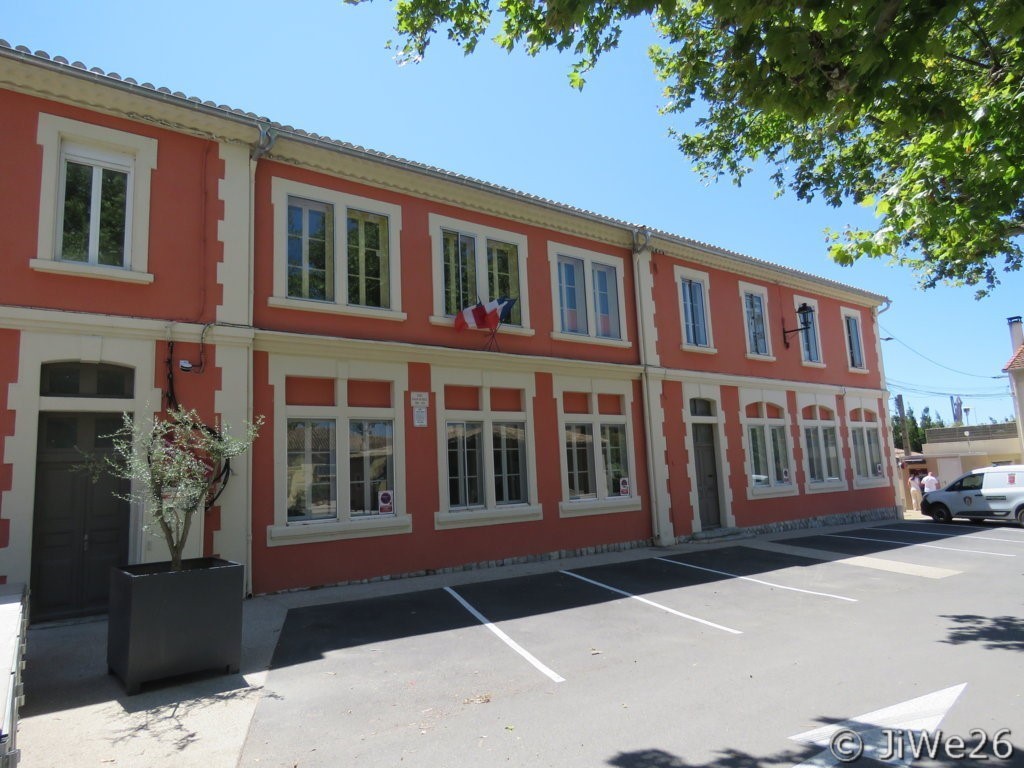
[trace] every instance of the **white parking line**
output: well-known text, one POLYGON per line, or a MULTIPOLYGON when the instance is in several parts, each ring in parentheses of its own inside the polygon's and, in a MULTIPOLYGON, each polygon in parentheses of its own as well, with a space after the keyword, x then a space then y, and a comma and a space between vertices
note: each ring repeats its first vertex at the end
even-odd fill
POLYGON ((999 553, 977 550, 963 549, 936 545, 918 544, 904 541, 862 537, 852 536, 837 534, 819 534, 827 537, 848 539, 884 543, 901 544, 906 546, 932 548, 936 549, 994 556, 1009 557, 1014 557, 1017 555, 1003 553, 999 553))
POLYGON ((917 525, 939 526, 947 528, 964 529, 991 530, 1014 530, 1013 528, 1004 526, 1005 527, 990 526, 972 525, 958 520, 950 523, 940 523, 936 521, 916 521, 912 524, 917 525))
MULTIPOLYGON (((880 527, 871 529, 912 534, 945 538, 954 538, 960 535, 953 533, 948 534, 931 532, 932 531, 915 531, 902 528, 884 528, 880 527)), ((1008 539, 988 537, 979 537, 969 539, 969 541, 988 541, 1003 542, 1019 544, 1024 544, 1024 538, 1014 539, 1008 539)))
POLYGON ((537 669, 557 684, 566 680, 546 666, 497 627, 471 605, 451 587, 444 587, 445 591, 452 595, 460 604, 500 639, 537 669))
POLYGON ((688 614, 683 613, 645 598, 625 591, 598 581, 593 580, 567 570, 561 570, 560 573, 576 578, 583 581, 636 600, 674 615, 734 634, 742 634, 741 631, 723 626, 688 614))
POLYGON ((808 590, 774 583, 754 578, 731 573, 695 565, 688 563, 660 557, 654 559, 680 566, 696 569, 756 583, 774 588, 830 598, 851 602, 857 602, 857 599, 827 593, 808 590))

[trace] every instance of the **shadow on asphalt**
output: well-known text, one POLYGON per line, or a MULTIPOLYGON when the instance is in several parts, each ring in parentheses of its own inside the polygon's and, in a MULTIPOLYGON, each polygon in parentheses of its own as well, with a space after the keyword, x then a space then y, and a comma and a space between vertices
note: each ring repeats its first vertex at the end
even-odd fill
POLYGON ((945 643, 959 645, 969 643, 982 643, 986 649, 1001 650, 1024 651, 1024 621, 1021 617, 1008 615, 995 617, 966 614, 962 615, 942 615, 941 618, 950 620, 952 625, 945 643))

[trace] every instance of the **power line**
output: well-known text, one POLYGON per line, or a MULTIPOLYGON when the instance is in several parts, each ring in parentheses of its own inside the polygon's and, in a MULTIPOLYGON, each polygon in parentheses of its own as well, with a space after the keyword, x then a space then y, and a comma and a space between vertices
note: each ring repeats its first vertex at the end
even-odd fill
POLYGON ((993 376, 985 376, 958 370, 945 365, 929 358, 898 338, 892 335, 890 331, 879 325, 879 328, 888 335, 888 340, 894 340, 913 353, 932 364, 949 371, 962 375, 970 377, 986 379, 999 379, 1004 377, 1004 374, 993 376))
POLYGON ((927 385, 901 381, 891 378, 887 378, 885 383, 901 390, 915 392, 923 394, 942 395, 968 397, 1005 397, 1010 395, 1009 387, 1001 387, 997 389, 965 391, 961 390, 953 391, 946 390, 942 391, 932 388, 927 385))

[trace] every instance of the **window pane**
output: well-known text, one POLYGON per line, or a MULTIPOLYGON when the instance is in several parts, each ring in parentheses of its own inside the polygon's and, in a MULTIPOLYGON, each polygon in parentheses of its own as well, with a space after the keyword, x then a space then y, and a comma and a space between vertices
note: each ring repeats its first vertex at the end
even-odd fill
POLYGON ((768 469, 767 451, 764 426, 751 426, 748 431, 751 455, 752 481, 754 486, 767 486, 771 485, 768 469))
POLYGON ((100 204, 99 248, 98 262, 103 265, 125 267, 125 251, 128 173, 103 168, 101 180, 102 193, 100 204))
POLYGON ((877 477, 883 476, 882 460, 878 430, 872 429, 866 429, 866 433, 870 466, 869 467, 872 476, 877 477))
POLYGON ((868 476, 867 459, 864 438, 864 432, 863 428, 856 428, 852 430, 852 434, 854 453, 855 471, 858 476, 863 477, 868 476))
POLYGON ((382 490, 393 490, 393 428, 391 420, 351 420, 349 424, 350 512, 353 517, 379 513, 379 495, 382 490))
POLYGON ((620 479, 629 477, 626 444, 626 432, 625 425, 601 425, 601 435, 607 496, 620 496, 620 479))
POLYGON ((820 356, 815 315, 813 310, 807 313, 805 323, 807 324, 807 328, 801 332, 804 360, 811 362, 820 362, 820 356))
POLYGON ((596 490, 593 481, 594 467, 592 426, 588 425, 570 424, 565 427, 565 439, 569 497, 571 499, 592 498, 596 496, 596 490))
MULTIPOLYGON (((507 298, 520 299, 520 289, 518 250, 517 245, 493 241, 487 241, 488 269, 488 283, 489 299, 507 298)), ((509 324, 522 325, 520 303, 518 300, 513 306, 509 320, 509 324)))
POLYGON ((469 306, 476 304, 477 299, 475 252, 475 238, 445 230, 442 232, 443 242, 444 264, 445 312, 448 316, 454 315, 469 306))
POLYGON ((335 448, 335 424, 334 420, 289 419, 287 426, 287 461, 288 519, 292 521, 335 518, 337 511, 335 448))
POLYGON ((786 427, 782 426, 771 426, 772 445, 774 464, 774 482, 786 484, 790 482, 789 460, 788 449, 786 438, 786 427))
POLYGON ((581 333, 586 334, 588 330, 586 305, 585 300, 585 282, 583 278, 583 264, 581 260, 565 256, 558 256, 559 285, 561 320, 561 331, 569 333, 581 333))
POLYGON ((825 451, 827 474, 827 480, 840 480, 840 469, 836 431, 835 427, 826 427, 822 429, 825 451))
POLYGON ((763 307, 763 297, 758 294, 748 293, 745 296, 746 315, 749 347, 752 354, 767 355, 768 351, 765 330, 763 307))
POLYGON ((527 502, 525 484, 525 425, 517 423, 493 425, 492 439, 494 470, 495 499, 498 504, 521 503, 527 502))
POLYGON ((704 286, 701 282, 683 278, 682 283, 682 293, 685 343, 696 346, 708 346, 704 298, 704 286))
POLYGON ((852 368, 864 368, 863 355, 860 336, 859 321, 856 317, 850 316, 845 317, 850 364, 852 368))
POLYGON ((805 428, 805 434, 810 480, 814 482, 822 482, 824 478, 820 437, 819 432, 817 428, 805 428))
POLYGON ((295 198, 289 198, 288 217, 287 256, 288 295, 293 297, 329 301, 334 301, 333 207, 327 204, 295 198))
POLYGON ((349 210, 347 222, 348 254, 348 302, 355 305, 386 308, 390 306, 389 283, 389 252, 388 217, 355 210, 349 210))
POLYGON ((593 270, 596 333, 597 337, 619 339, 620 335, 618 299, 618 290, 615 267, 603 265, 593 265, 593 270))
POLYGON ((476 506, 482 504, 482 473, 483 461, 481 440, 482 424, 478 422, 449 423, 447 428, 448 440, 449 508, 476 506))
POLYGON ((60 258, 64 261, 88 262, 90 227, 93 167, 83 164, 67 161, 65 165, 65 190, 63 210, 63 232, 60 258))

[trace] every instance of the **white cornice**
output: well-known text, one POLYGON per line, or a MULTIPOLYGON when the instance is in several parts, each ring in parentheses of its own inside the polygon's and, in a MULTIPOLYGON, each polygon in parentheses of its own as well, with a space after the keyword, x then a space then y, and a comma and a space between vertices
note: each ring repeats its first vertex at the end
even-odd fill
MULTIPOLYGON (((631 249, 633 232, 643 227, 428 166, 279 125, 260 116, 106 74, 77 67, 28 52, 0 46, 0 87, 222 142, 257 145, 260 127, 270 127, 278 138, 267 158, 353 179, 392 190, 586 238, 618 248, 631 249)), ((651 249, 688 262, 735 272, 760 280, 795 287, 873 308, 886 300, 883 296, 661 231, 652 231, 651 249)))
POLYGON ((518 355, 480 350, 469 350, 400 342, 388 342, 341 338, 275 331, 256 330, 254 350, 285 355, 332 357, 351 357, 366 361, 424 363, 434 366, 524 372, 542 372, 573 376, 598 376, 609 379, 639 380, 641 371, 640 366, 527 355, 518 355))

